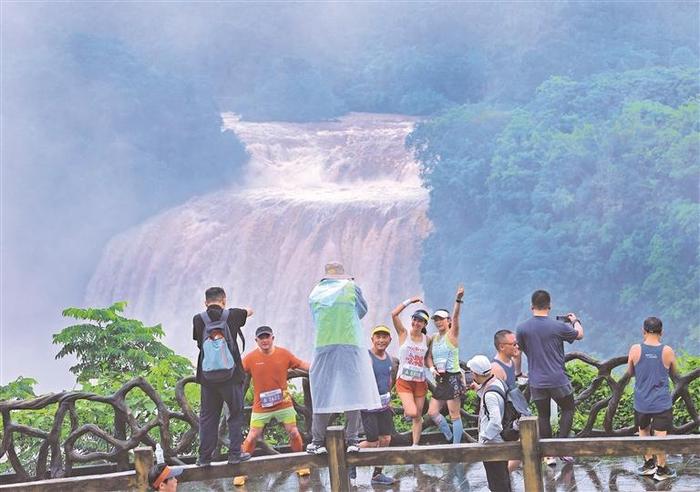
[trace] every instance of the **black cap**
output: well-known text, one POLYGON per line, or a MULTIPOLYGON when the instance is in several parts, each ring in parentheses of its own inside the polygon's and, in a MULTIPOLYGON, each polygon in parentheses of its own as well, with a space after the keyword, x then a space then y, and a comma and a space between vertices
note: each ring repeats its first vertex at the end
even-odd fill
POLYGON ((255 333, 256 338, 263 334, 266 334, 273 335, 273 331, 271 327, 267 326, 262 326, 258 327, 255 333))

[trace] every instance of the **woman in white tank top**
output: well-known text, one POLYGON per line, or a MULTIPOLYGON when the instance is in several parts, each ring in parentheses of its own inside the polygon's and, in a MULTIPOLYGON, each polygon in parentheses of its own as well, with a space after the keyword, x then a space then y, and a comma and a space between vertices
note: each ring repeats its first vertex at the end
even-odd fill
POLYGON ((399 338, 399 365, 396 383, 396 389, 403 406, 405 416, 413 419, 412 430, 413 446, 418 445, 422 429, 422 418, 427 389, 426 375, 424 370, 426 366, 425 359, 428 348, 428 338, 426 334, 426 329, 429 318, 428 312, 422 309, 414 312, 412 318, 410 332, 404 327, 399 315, 409 304, 422 302, 419 297, 415 296, 404 301, 395 307, 392 313, 392 321, 399 338))

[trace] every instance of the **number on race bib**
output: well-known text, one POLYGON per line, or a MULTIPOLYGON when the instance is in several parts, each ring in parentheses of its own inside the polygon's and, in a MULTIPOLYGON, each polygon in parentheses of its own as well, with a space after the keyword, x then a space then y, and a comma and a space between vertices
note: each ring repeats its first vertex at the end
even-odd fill
POLYGON ((408 364, 403 366, 401 377, 408 381, 423 381, 425 377, 424 372, 424 368, 420 366, 408 365, 408 364))
POLYGON ((391 395, 390 392, 386 392, 388 393, 382 394, 380 395, 380 399, 381 405, 383 408, 388 407, 391 399, 391 395))
POLYGON ((283 394, 281 389, 276 389, 269 391, 260 393, 260 400, 262 408, 268 408, 272 407, 281 402, 283 398, 283 394))

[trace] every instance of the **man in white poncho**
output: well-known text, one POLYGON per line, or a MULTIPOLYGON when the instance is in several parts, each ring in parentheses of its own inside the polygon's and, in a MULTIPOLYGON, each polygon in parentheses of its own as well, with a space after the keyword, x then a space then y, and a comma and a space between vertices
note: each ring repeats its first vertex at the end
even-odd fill
POLYGON ((309 301, 315 328, 314 355, 309 375, 313 408, 312 441, 307 448, 308 453, 319 454, 326 453, 325 442, 326 429, 332 413, 345 412, 348 452, 360 451, 357 445, 361 419, 360 410, 379 409, 381 404, 368 352, 360 343, 363 339, 360 319, 367 313, 367 304, 353 278, 345 274, 343 265, 337 262, 326 264, 324 278, 316 285, 310 294, 309 301))

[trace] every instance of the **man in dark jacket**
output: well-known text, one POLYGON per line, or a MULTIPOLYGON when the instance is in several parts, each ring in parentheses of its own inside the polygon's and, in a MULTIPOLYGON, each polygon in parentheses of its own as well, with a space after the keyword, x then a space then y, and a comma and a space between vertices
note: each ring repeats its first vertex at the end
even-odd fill
POLYGON ((241 431, 244 400, 243 390, 244 374, 237 337, 242 338, 244 351, 245 341, 241 329, 247 318, 254 314, 251 308, 233 308, 227 310, 227 324, 229 333, 225 337, 234 365, 231 376, 222 381, 212 381, 207 379, 202 369, 204 354, 203 346, 206 338, 205 333, 206 324, 203 315, 212 322, 220 321, 226 306, 226 293, 221 287, 211 287, 205 291, 206 312, 193 316, 193 337, 200 351, 197 364, 196 381, 201 385, 201 401, 199 431, 200 441, 200 449, 197 465, 205 466, 211 463, 218 442, 218 427, 224 402, 228 405, 229 415, 227 421, 230 440, 228 462, 234 464, 249 459, 251 454, 241 452, 242 435, 241 431))

